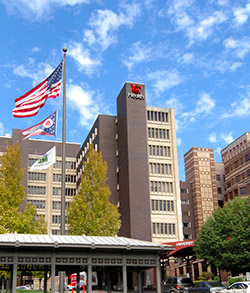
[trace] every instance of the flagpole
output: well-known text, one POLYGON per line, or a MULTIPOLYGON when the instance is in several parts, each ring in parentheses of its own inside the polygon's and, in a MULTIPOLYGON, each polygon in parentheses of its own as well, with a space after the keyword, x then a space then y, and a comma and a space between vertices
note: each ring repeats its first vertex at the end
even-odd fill
POLYGON ((61 225, 60 229, 61 235, 65 235, 65 148, 66 134, 65 136, 66 130, 66 56, 67 48, 63 48, 64 55, 63 74, 63 108, 62 127, 62 160, 61 179, 61 225))

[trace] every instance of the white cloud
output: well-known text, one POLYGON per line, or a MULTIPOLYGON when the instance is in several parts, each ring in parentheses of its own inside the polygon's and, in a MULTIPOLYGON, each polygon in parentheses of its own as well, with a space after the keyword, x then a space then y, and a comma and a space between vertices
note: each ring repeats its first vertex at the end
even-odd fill
POLYGON ((84 41, 88 43, 89 46, 94 44, 94 43, 99 45, 102 51, 105 51, 108 47, 117 42, 117 36, 113 33, 118 30, 120 26, 124 25, 125 26, 132 27, 136 18, 140 15, 140 6, 134 3, 132 4, 123 6, 123 10, 125 10, 125 14, 124 12, 117 14, 111 10, 105 9, 107 10, 97 10, 97 12, 92 14, 89 25, 92 29, 85 30, 84 35, 84 41))
POLYGON ((159 71, 152 72, 146 76, 151 80, 153 81, 153 87, 156 94, 160 94, 168 89, 178 85, 182 82, 182 79, 178 71, 174 70, 157 70, 159 71))
POLYGON ((93 121, 98 115, 101 111, 101 109, 100 104, 96 102, 96 93, 92 91, 88 91, 84 89, 80 86, 79 85, 69 84, 67 87, 67 98, 70 102, 68 103, 70 107, 78 111, 80 116, 80 125, 89 127, 92 125, 93 121))
POLYGON ((5 130, 4 126, 2 122, 0 122, 0 136, 4 136, 3 135, 5 131, 5 130))
POLYGON ((182 12, 186 9, 191 6, 194 1, 192 0, 173 0, 175 1, 170 1, 171 5, 170 6, 168 2, 166 6, 167 7, 168 7, 167 13, 171 15, 172 14, 177 14, 182 12))
POLYGON ((18 76, 24 77, 28 77, 32 79, 32 83, 34 87, 36 85, 38 84, 44 80, 54 71, 56 67, 55 65, 55 68, 52 68, 50 64, 46 63, 35 63, 34 60, 30 60, 30 63, 27 65, 20 65, 15 67, 13 71, 14 74, 18 76))
POLYGON ((232 38, 229 38, 224 41, 224 45, 226 49, 230 50, 230 49, 235 51, 236 56, 239 58, 244 58, 250 51, 250 39, 248 38, 244 38, 237 40, 236 40, 232 38))
POLYGON ((224 133, 223 132, 220 136, 223 141, 227 144, 229 144, 234 141, 234 139, 232 135, 232 132, 227 133, 229 134, 224 133))
POLYGON ((217 137, 215 132, 214 132, 210 134, 208 138, 208 140, 212 143, 216 143, 217 141, 217 137))
POLYGON ((144 61, 145 62, 151 59, 152 48, 151 47, 142 45, 141 42, 138 41, 132 45, 132 47, 130 50, 131 55, 124 60, 123 63, 127 66, 128 70, 131 70, 134 65, 140 63, 144 61))
POLYGON ((182 144, 182 142, 181 138, 177 138, 177 145, 179 148, 182 144))
POLYGON ((176 16, 176 20, 175 20, 177 25, 179 28, 180 29, 186 29, 184 28, 189 27, 194 24, 194 20, 185 12, 181 12, 183 13, 178 13, 176 16))
POLYGON ((245 7, 246 8, 239 8, 235 9, 234 14, 234 18, 235 16, 234 20, 236 24, 240 26, 244 24, 248 19, 250 15, 250 3, 247 3, 245 7))
POLYGON ((174 108, 175 110, 175 114, 177 115, 183 111, 183 105, 177 98, 173 97, 169 99, 165 102, 165 106, 169 108, 174 108))
POLYGON ((215 152, 215 154, 219 157, 221 157, 221 152, 222 148, 221 147, 217 147, 214 152, 215 152))
POLYGON ((76 62, 78 66, 80 71, 84 71, 86 74, 91 75, 101 63, 101 61, 99 57, 96 57, 96 56, 92 58, 90 55, 90 51, 89 50, 84 48, 82 44, 78 43, 75 42, 68 45, 68 55, 72 57, 76 62))
POLYGON ((223 13, 219 11, 215 11, 213 15, 205 18, 195 25, 191 26, 187 28, 187 34, 191 44, 195 41, 199 41, 206 40, 213 32, 215 27, 223 23, 227 20, 227 16, 223 13))
POLYGON ((194 54, 192 53, 185 53, 182 57, 183 63, 186 64, 191 64, 194 60, 194 54))
POLYGON ((36 20, 45 19, 45 18, 50 16, 51 13, 53 8, 56 7, 60 6, 62 7, 67 5, 69 6, 73 6, 79 4, 85 3, 89 3, 91 1, 87 0, 31 0, 2 0, 2 1, 6 8, 9 12, 14 14, 18 14, 18 15, 31 20, 36 20))
POLYGON ((195 109, 194 114, 204 113, 206 114, 210 113, 213 108, 214 108, 215 104, 215 100, 211 98, 209 94, 205 93, 204 93, 197 102, 196 107, 196 111, 195 109))
POLYGON ((246 117, 250 115, 250 98, 243 98, 242 100, 233 102, 231 105, 232 110, 227 113, 222 114, 222 118, 230 118, 235 117, 242 118, 246 117))
POLYGON ((195 122, 198 120, 196 119, 201 119, 206 116, 210 114, 215 106, 215 100, 211 98, 209 94, 205 93, 203 93, 198 100, 197 99, 196 105, 194 110, 188 112, 184 112, 179 115, 177 115, 178 119, 177 120, 178 129, 185 128, 191 123, 195 122))
POLYGON ((230 66, 230 70, 234 72, 235 71, 241 66, 242 66, 242 62, 235 62, 230 66))

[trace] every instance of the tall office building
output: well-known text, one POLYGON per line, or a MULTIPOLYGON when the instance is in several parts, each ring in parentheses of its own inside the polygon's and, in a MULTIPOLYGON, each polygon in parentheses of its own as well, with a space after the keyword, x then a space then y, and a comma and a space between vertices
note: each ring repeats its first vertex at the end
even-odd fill
MULTIPOLYGON (((61 142, 33 139, 27 139, 20 143, 20 150, 22 158, 21 168, 25 168, 22 184, 26 187, 26 197, 24 202, 22 203, 21 208, 28 202, 36 206, 38 217, 42 215, 47 223, 47 230, 49 234, 60 234, 61 194, 61 161, 62 163, 61 154, 61 142), (33 171, 30 170, 30 166, 43 155, 54 146, 56 146, 56 163, 45 170, 33 171)), ((65 193, 66 201, 66 207, 73 198, 76 193, 76 156, 80 148, 80 144, 74 143, 66 143, 66 173, 65 193)), ((4 152, 6 147, 5 142, 10 144, 19 142, 22 138, 19 130, 13 129, 12 137, 0 137, 0 155, 4 152)))
POLYGON ((79 185, 81 175, 84 171, 82 163, 87 152, 90 143, 94 143, 94 148, 102 153, 103 159, 108 163, 108 184, 112 193, 110 201, 119 207, 122 223, 120 235, 129 237, 157 242, 166 242, 182 240, 183 236, 178 168, 174 110, 165 108, 145 107, 145 85, 126 82, 117 99, 117 116, 99 115, 81 148, 77 157, 77 179, 79 185))
POLYGON ((192 147, 184 156, 186 181, 192 183, 193 205, 194 211, 195 229, 197 234, 199 232, 202 225, 213 212, 218 205, 218 200, 216 180, 216 175, 214 157, 213 149, 201 148, 192 147))
POLYGON ((224 201, 232 200, 238 196, 246 196, 250 195, 250 132, 247 132, 241 136, 226 147, 221 151, 222 160, 224 164, 225 172, 226 190, 224 194, 224 201))

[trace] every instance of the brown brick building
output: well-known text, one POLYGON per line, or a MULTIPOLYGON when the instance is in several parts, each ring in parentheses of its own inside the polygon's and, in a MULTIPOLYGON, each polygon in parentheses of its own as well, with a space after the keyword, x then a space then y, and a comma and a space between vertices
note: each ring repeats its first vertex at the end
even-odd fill
POLYGON ((196 233, 198 233, 202 225, 213 212, 218 205, 218 199, 216 179, 216 175, 214 157, 213 149, 201 148, 192 147, 184 156, 186 181, 192 183, 193 204, 194 212, 195 227, 196 233))
POLYGON ((226 190, 224 193, 224 200, 226 201, 231 200, 238 196, 250 196, 250 133, 247 132, 241 136, 226 147, 221 151, 222 160, 224 164, 225 172, 226 190))
POLYGON ((112 193, 110 201, 118 206, 121 214, 122 226, 119 235, 162 243, 165 242, 183 240, 181 207, 179 181, 175 124, 174 109, 151 107, 145 105, 145 85, 126 82, 117 98, 117 116, 99 115, 81 148, 77 158, 77 178, 79 183, 83 171, 82 162, 88 150, 89 144, 93 143, 96 150, 100 151, 108 166, 108 184, 112 193), (139 89, 136 94, 135 88, 139 89))

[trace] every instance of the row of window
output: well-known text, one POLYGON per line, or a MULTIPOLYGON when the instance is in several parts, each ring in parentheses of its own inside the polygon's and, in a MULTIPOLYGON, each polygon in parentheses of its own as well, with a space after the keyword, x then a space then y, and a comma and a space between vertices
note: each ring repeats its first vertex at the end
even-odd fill
POLYGON ((33 205, 38 209, 45 209, 45 200, 28 200, 28 202, 32 205, 33 205))
MULTIPOLYGON (((76 168, 76 162, 68 161, 66 161, 65 164, 65 168, 68 169, 75 170, 76 168)), ((29 166, 31 166, 39 159, 35 158, 29 158, 28 163, 29 166)), ((54 167, 55 168, 60 168, 61 170, 62 166, 62 161, 55 161, 57 162, 53 165, 54 167)))
POLYGON ((239 195, 240 192, 240 195, 247 195, 248 193, 248 189, 245 185, 244 187, 240 187, 239 192, 238 189, 234 189, 234 191, 230 191, 229 193, 224 195, 224 200, 227 201, 230 199, 231 200, 232 200, 239 195))
POLYGON ((28 186, 27 193, 30 194, 34 194, 45 195, 46 193, 46 187, 40 186, 28 186))
MULTIPOLYGON (((74 170, 76 169, 76 162, 68 161, 66 161, 65 164, 65 169, 69 169, 74 170)), ((56 161, 55 165, 54 163, 54 168, 58 168, 61 169, 62 167, 62 161, 56 161)))
MULTIPOLYGON (((61 215, 52 215, 52 223, 55 224, 60 224, 61 222, 61 215)), ((65 224, 67 224, 67 216, 65 216, 65 224)))
POLYGON ((250 169, 247 170, 247 171, 240 174, 230 180, 229 179, 226 183, 226 187, 229 188, 235 184, 236 183, 240 182, 240 181, 245 179, 245 178, 250 176, 250 169))
POLYGON ((151 200, 151 205, 152 211, 160 211, 164 212, 166 211, 170 212, 174 212, 174 202, 170 200, 151 200))
POLYGON ((150 111, 149 109, 147 112, 147 119, 148 121, 163 122, 168 123, 168 113, 164 112, 150 111))
POLYGON ((152 223, 152 228, 153 234, 163 235, 175 235, 176 233, 176 231, 175 224, 169 223, 152 223))
MULTIPOLYGON (((53 210, 61 210, 61 202, 59 201, 53 201, 53 208, 52 206, 53 210)), ((69 202, 65 202, 65 209, 67 209, 69 205, 69 202)))
MULTIPOLYGON (((66 174, 65 177, 65 182, 68 183, 75 183, 76 181, 76 177, 77 176, 73 175, 66 174)), ((61 182, 61 174, 53 174, 53 182, 61 182)))
MULTIPOLYGON (((28 172, 28 180, 39 181, 46 181, 46 173, 34 172, 28 172)), ((65 182, 68 183, 75 183, 76 181, 76 177, 77 176, 73 175, 66 174, 65 177, 65 182)), ((53 174, 53 182, 61 182, 61 174, 53 174)))
MULTIPOLYGON (((27 193, 30 194, 34 194, 45 195, 46 193, 46 187, 40 186, 28 186, 28 190, 27 193)), ((65 188, 65 195, 68 196, 75 196, 76 194, 76 189, 72 188, 65 188)), ((53 195, 61 195, 61 188, 57 187, 53 187, 53 195)))
POLYGON ((28 172, 28 180, 41 181, 46 181, 46 173, 34 172, 28 172))
POLYGON ((171 164, 167 164, 153 163, 149 163, 149 168, 150 166, 149 170, 150 174, 155 174, 168 175, 172 175, 172 168, 171 164))
POLYGON ((148 151, 150 156, 156 156, 167 157, 171 157, 170 147, 164 146, 149 145, 148 147, 148 151))
POLYGON ((165 140, 169 140, 169 131, 168 129, 152 128, 149 127, 148 130, 148 138, 152 138, 165 140))
POLYGON ((171 182, 166 182, 162 181, 164 182, 158 181, 150 181, 150 191, 152 192, 163 193, 167 192, 165 193, 173 193, 173 183, 171 182))
POLYGON ((229 166, 225 168, 225 173, 226 175, 232 171, 233 170, 237 168, 250 160, 250 153, 247 154, 243 157, 242 157, 234 162, 235 163, 230 164, 229 166))
MULTIPOLYGON (((75 196, 76 194, 76 189, 72 188, 65 188, 65 195, 68 196, 75 196)), ((53 195, 61 195, 61 188, 57 187, 53 187, 53 195)))

